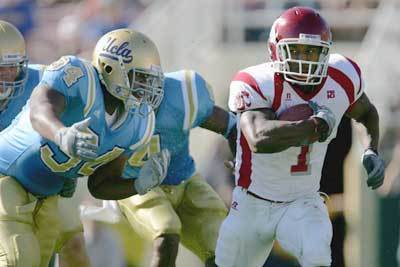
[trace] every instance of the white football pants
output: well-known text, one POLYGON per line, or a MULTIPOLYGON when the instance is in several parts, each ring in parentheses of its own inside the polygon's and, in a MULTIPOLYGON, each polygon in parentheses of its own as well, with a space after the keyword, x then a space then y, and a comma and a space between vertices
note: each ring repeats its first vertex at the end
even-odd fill
POLYGON ((246 190, 236 186, 233 192, 232 205, 228 216, 221 225, 216 250, 216 264, 220 267, 255 267, 262 266, 266 260, 272 248, 274 240, 278 240, 280 244, 286 251, 295 256, 303 267, 330 266, 331 262, 331 252, 330 245, 332 237, 332 228, 327 209, 321 197, 316 193, 310 196, 300 198, 292 202, 286 203, 274 203, 259 199, 247 194, 246 190))

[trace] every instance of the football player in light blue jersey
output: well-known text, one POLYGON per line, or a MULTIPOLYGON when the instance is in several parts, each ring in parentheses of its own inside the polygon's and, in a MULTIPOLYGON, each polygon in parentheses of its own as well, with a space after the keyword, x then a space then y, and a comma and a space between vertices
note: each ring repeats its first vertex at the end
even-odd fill
MULTIPOLYGON (((1 70, 0 76, 0 83, 1 89, 7 87, 7 91, 0 92, 0 131, 8 127, 21 110, 26 103, 30 96, 34 87, 39 83, 42 74, 45 67, 44 65, 32 64, 27 65, 25 70, 22 71, 25 81, 21 86, 1 86, 1 83, 5 82, 3 75, 3 70, 1 70)), ((0 20, 0 24, 7 23, 0 20)))
MULTIPOLYGON (((33 90, 39 83, 46 66, 37 64, 29 64, 26 57, 23 63, 28 65, 21 68, 19 74, 16 79, 12 78, 16 75, 12 75, 11 79, 7 79, 9 72, 7 67, 3 66, 0 67, 0 84, 4 86, 0 86, 0 131, 8 127, 21 110, 28 100, 33 90), (10 83, 7 81, 15 79, 10 83)), ((63 221, 63 227, 56 246, 56 252, 60 253, 60 263, 69 266, 82 266, 80 267, 90 266, 89 259, 87 255, 84 243, 83 231, 83 227, 80 220, 75 219, 79 217, 79 211, 77 205, 69 199, 60 198, 61 204, 58 209, 62 215, 69 215, 63 221), (75 247, 74 257, 67 257, 63 255, 70 251, 64 248, 75 247), (70 206, 75 205, 71 208, 65 209, 66 205, 70 206), (71 217, 74 212, 75 218, 71 217), (69 204, 64 204, 65 200, 69 204), (79 245, 79 251, 76 250, 79 245)), ((61 197, 70 198, 75 190, 76 183, 76 179, 68 179, 59 193, 61 197)), ((16 32, 18 31, 10 23, 0 20, 0 25, 5 25, 16 32)), ((0 31, 0 38, 6 39, 8 36, 3 36, 7 31, 0 31)))
POLYGON ((198 126, 222 134, 227 138, 235 140, 236 134, 234 115, 214 105, 213 94, 210 87, 200 74, 193 71, 184 70, 165 74, 164 87, 164 97, 156 112, 156 128, 149 146, 132 154, 123 174, 127 177, 137 177, 148 156, 167 148, 171 154, 171 159, 167 175, 161 186, 154 189, 144 196, 134 196, 118 201, 121 210, 128 220, 133 228, 147 239, 154 240, 152 266, 174 266, 180 241, 181 243, 195 254, 208 266, 214 266, 214 259, 217 236, 220 225, 227 214, 227 208, 219 196, 203 178, 196 171, 194 160, 189 152, 189 137, 191 129, 198 126))
MULTIPOLYGON (((3 208, 0 213, 0 239, 2 250, 0 266, 47 266, 59 233, 59 222, 57 196, 63 188, 65 181, 83 176, 89 176, 88 184, 90 192, 96 197, 111 199, 121 199, 138 193, 143 194, 160 183, 165 176, 169 160, 169 153, 166 149, 152 157, 144 167, 145 175, 141 173, 137 179, 122 179, 121 175, 125 162, 134 150, 148 144, 154 129, 154 114, 152 109, 156 108, 162 97, 163 76, 160 67, 158 52, 152 41, 142 34, 128 29, 121 29, 105 34, 96 45, 92 64, 72 56, 64 57, 47 67, 40 83, 33 92, 30 100, 10 126, 0 133, 0 191, 0 201, 3 208)), ((6 78, 10 83, 24 67, 26 69, 24 44, 22 36, 8 25, 1 25, 0 29, 9 33, 6 39, 8 43, 7 49, 0 50, 0 63, 10 65, 10 72, 14 71, 14 78, 6 78)), ((6 92, 11 85, 3 83, 0 87, 2 92, 6 92)))

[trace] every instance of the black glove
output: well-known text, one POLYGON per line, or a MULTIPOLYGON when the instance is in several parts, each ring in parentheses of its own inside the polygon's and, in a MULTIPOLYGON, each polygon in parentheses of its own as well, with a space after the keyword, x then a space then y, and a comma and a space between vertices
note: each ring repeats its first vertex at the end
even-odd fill
POLYGON ((376 189, 382 185, 384 181, 385 171, 385 165, 384 161, 376 152, 371 149, 368 149, 363 153, 362 158, 362 162, 366 171, 368 175, 367 181, 367 185, 373 189, 376 189))

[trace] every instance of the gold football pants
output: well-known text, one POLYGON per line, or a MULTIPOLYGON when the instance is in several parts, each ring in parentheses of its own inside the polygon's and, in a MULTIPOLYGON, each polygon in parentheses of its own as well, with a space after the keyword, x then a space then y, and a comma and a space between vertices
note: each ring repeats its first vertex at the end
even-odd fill
POLYGON ((39 199, 26 191, 13 177, 0 175, 0 267, 47 267, 54 249, 56 240, 59 234, 58 196, 53 196, 41 199, 39 199))
POLYGON ((198 175, 194 176, 178 185, 163 185, 154 189, 143 196, 136 195, 126 199, 118 201, 122 211, 134 229, 145 238, 153 240, 164 234, 176 234, 180 235, 182 244, 189 249, 203 261, 205 261, 215 254, 216 242, 220 226, 227 214, 227 208, 221 199, 208 183, 198 175))

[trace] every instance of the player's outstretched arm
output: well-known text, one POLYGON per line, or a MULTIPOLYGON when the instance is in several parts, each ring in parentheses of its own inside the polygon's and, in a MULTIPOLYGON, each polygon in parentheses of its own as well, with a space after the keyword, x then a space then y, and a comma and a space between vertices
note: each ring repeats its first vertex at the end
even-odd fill
POLYGON ((151 155, 150 157, 141 168, 138 176, 134 179, 126 179, 122 178, 122 174, 126 161, 128 157, 123 155, 107 164, 100 167, 89 177, 88 186, 90 193, 96 198, 108 200, 117 200, 126 198, 136 194, 144 195, 153 188, 161 184, 167 175, 170 158, 170 153, 167 149, 163 149, 161 152, 151 155))
POLYGON ((379 116, 376 108, 369 100, 364 92, 357 101, 353 104, 352 108, 346 115, 354 119, 365 126, 369 139, 367 142, 365 151, 362 156, 362 162, 366 171, 368 175, 367 181, 367 185, 373 189, 377 189, 383 184, 385 175, 385 166, 384 161, 378 154, 379 132, 379 116))
POLYGON ((40 84, 35 89, 32 94, 30 101, 30 106, 31 110, 30 115, 32 126, 39 134, 58 145, 63 152, 72 157, 80 157, 81 159, 90 161, 96 159, 98 145, 91 142, 95 137, 93 133, 88 133, 87 129, 90 123, 90 118, 87 118, 66 128, 59 118, 65 107, 65 99, 64 95, 44 84, 40 84))
POLYGON ((320 134, 317 129, 316 120, 312 118, 299 121, 282 121, 276 120, 276 114, 270 109, 263 108, 263 109, 250 110, 246 111, 241 114, 240 125, 241 130, 247 141, 251 150, 255 153, 275 153, 283 151, 293 146, 299 146, 307 143, 311 143, 319 140, 320 134))
POLYGON ((32 93, 30 100, 30 117, 33 128, 44 137, 54 142, 55 137, 58 130, 65 126, 63 124, 60 120, 59 117, 64 109, 65 105, 65 99, 63 95, 55 90, 53 90, 48 86, 44 84, 41 84, 36 87, 32 93))
POLYGON ((215 105, 211 114, 200 126, 205 129, 209 130, 222 135, 227 139, 228 139, 231 150, 233 154, 235 154, 236 144, 236 134, 237 136, 236 127, 236 117, 234 114, 227 111, 215 105))
POLYGON ((134 179, 122 179, 122 171, 125 165, 126 160, 128 159, 127 156, 122 155, 114 160, 98 168, 93 174, 89 176, 88 181, 88 188, 93 197, 100 199, 111 200, 117 200, 126 198, 131 196, 137 194, 136 190, 134 186, 134 179))

